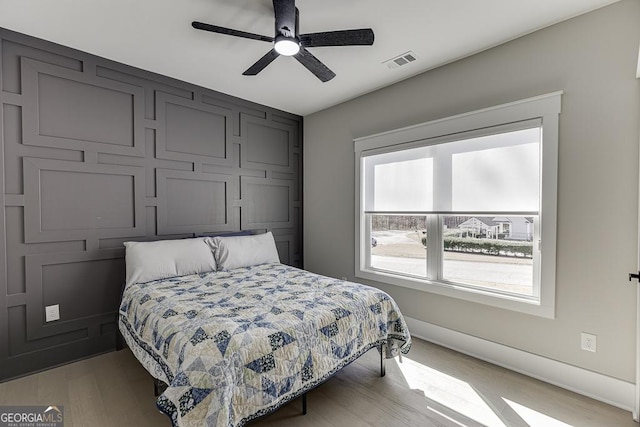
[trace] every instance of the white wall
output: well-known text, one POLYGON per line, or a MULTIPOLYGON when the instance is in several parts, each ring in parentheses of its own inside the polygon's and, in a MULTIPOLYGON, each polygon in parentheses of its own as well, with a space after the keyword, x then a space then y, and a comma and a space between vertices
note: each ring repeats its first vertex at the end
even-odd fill
POLYGON ((624 0, 610 6, 556 25, 443 67, 428 72, 329 109, 305 117, 304 154, 304 265, 311 271, 332 276, 354 278, 354 164, 353 139, 359 137, 560 90, 564 91, 560 121, 557 286, 556 319, 550 320, 413 290, 371 282, 391 294, 407 316, 627 381, 635 382, 636 285, 627 282, 627 273, 636 270, 638 223, 638 173, 640 113, 640 82, 636 77, 640 31, 640 1, 624 0), (580 334, 583 330, 595 334, 598 339, 598 353, 580 351, 580 334))

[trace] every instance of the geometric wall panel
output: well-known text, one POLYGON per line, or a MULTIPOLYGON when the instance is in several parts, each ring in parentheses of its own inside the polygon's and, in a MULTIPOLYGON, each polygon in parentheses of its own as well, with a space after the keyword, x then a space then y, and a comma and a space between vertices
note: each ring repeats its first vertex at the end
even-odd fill
POLYGON ((275 235, 274 238, 279 257, 281 263, 290 264, 291 260, 292 251, 290 249, 291 243, 289 240, 285 240, 282 236, 275 235))
POLYGON ((145 235, 144 198, 144 169, 139 167, 93 164, 24 157, 23 164, 25 195, 25 243, 85 239, 90 237, 110 238, 145 235))
POLYGON ((195 102, 163 93, 158 93, 156 100, 156 115, 165 124, 157 130, 157 138, 156 157, 161 159, 191 161, 201 161, 205 163, 221 165, 231 165, 233 161, 232 144, 232 116, 230 110, 210 105, 195 102))
POLYGON ((25 84, 23 93, 25 110, 34 114, 23 114, 23 122, 24 144, 84 150, 88 149, 100 152, 138 156, 144 155, 143 98, 143 91, 138 87, 97 77, 87 78, 83 73, 27 59, 22 59, 22 78, 25 84))
POLYGON ((4 195, 0 191, 0 223, 0 349, 0 381, 114 349, 116 344, 118 302, 125 271, 123 242, 134 240, 146 241, 239 231, 273 231, 281 262, 301 266, 302 117, 30 37, 0 28, 0 174, 4 195), (59 304, 61 320, 44 323, 44 306, 59 304))
POLYGON ((88 319, 93 318, 96 323, 112 320, 119 300, 121 286, 125 277, 123 254, 124 249, 114 249, 93 252, 67 252, 30 255, 26 255, 27 319, 28 339, 36 339, 85 327, 88 319), (60 308, 61 321, 45 323, 44 307, 50 304, 59 304, 60 308))
POLYGON ((197 173, 184 171, 157 169, 158 210, 157 215, 157 234, 162 235, 186 233, 203 233, 215 231, 229 231, 233 230, 231 198, 233 193, 231 189, 232 181, 232 175, 205 173, 197 173))
POLYGON ((133 228, 135 224, 133 202, 135 198, 133 183, 133 176, 109 174, 90 174, 74 171, 40 170, 40 188, 41 204, 40 215, 42 231, 69 230, 76 229, 133 228))
POLYGON ((293 220, 291 200, 291 181, 273 180, 249 177, 241 177, 241 191, 242 209, 241 224, 243 230, 258 229, 284 228, 293 227, 293 220))
POLYGON ((296 136, 294 127, 280 123, 245 115, 241 115, 241 134, 243 150, 243 154, 241 157, 242 167, 281 171, 291 171, 292 163, 292 154, 293 142, 296 136))

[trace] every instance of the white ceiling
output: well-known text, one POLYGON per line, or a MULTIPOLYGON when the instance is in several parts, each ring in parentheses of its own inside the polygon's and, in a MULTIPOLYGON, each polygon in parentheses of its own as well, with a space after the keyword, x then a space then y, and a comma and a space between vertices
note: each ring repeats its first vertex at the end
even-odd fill
POLYGON ((0 27, 28 34, 110 59, 300 115, 307 115, 339 103, 558 22, 612 3, 618 0, 340 0, 298 0, 296 4, 300 11, 300 33, 371 27, 375 34, 375 44, 371 46, 309 48, 311 52, 338 75, 332 80, 323 84, 292 57, 279 57, 257 76, 242 76, 244 71, 271 48, 269 43, 194 30, 190 24, 194 20, 270 36, 274 33, 272 0, 0 0, 0 27), (389 69, 382 62, 411 50, 419 60, 400 68, 389 69))

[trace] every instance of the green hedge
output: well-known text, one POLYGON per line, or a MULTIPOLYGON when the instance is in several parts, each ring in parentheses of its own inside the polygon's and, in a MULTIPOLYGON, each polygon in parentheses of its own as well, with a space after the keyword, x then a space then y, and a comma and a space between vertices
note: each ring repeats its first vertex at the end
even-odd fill
MULTIPOLYGON (((494 239, 462 238, 458 237, 444 236, 444 250, 453 252, 474 253, 487 255, 521 257, 532 258, 532 242, 510 241, 506 240, 494 239)), ((422 238, 422 242, 426 247, 426 238, 422 238)))

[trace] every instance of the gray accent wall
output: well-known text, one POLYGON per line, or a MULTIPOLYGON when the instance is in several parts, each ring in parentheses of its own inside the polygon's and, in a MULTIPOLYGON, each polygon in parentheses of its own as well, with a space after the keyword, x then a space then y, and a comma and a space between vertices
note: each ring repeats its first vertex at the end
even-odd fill
POLYGON ((302 118, 297 116, 6 30, 0 29, 0 138, 0 182, 3 186, 0 225, 0 381, 114 349, 116 344, 116 315, 125 272, 123 242, 182 238, 240 230, 273 231, 282 262, 300 267, 302 263, 301 225, 302 211, 302 118), (59 304, 61 319, 45 323, 45 306, 59 304))
POLYGON ((585 14, 309 116, 305 116, 304 204, 305 268, 329 276, 354 278, 355 182, 353 139, 560 90, 564 90, 559 126, 558 208, 556 299, 556 318, 548 319, 397 286, 371 282, 392 295, 406 316, 635 384, 636 316, 637 283, 628 282, 628 273, 637 270, 638 248, 638 174, 640 114, 640 80, 636 78, 640 32, 640 1, 624 0, 585 14), (580 332, 597 334, 597 353, 580 350, 580 332))

